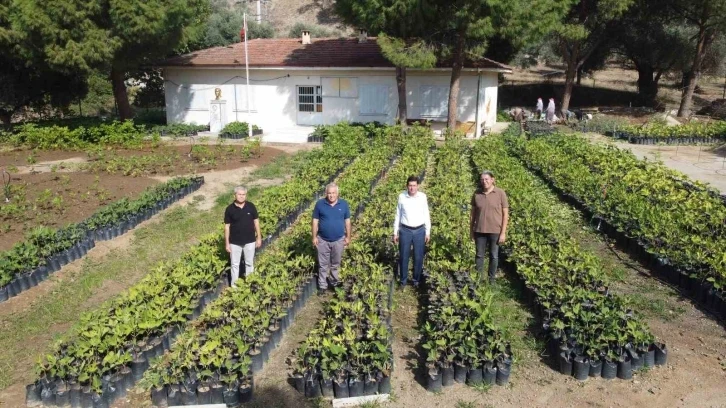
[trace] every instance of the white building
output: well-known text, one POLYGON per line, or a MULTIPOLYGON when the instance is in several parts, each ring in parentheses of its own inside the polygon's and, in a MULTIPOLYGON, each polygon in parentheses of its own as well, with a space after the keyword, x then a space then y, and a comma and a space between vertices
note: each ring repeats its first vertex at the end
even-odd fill
MULTIPOLYGON (((169 59, 163 62, 167 119, 168 123, 210 124, 210 108, 215 88, 220 88, 223 104, 219 106, 226 121, 248 121, 261 127, 266 134, 307 126, 336 123, 341 121, 395 123, 398 103, 395 69, 383 56, 374 38, 362 35, 358 38, 312 39, 305 33, 302 39, 257 39, 248 41, 249 75, 249 108, 245 72, 244 42, 202 50, 169 59)), ((498 74, 511 72, 511 67, 485 58, 474 61, 467 61, 462 73, 458 106, 458 120, 489 127, 496 122, 498 74)), ((446 122, 451 69, 442 67, 424 70, 407 69, 407 118, 446 122)))

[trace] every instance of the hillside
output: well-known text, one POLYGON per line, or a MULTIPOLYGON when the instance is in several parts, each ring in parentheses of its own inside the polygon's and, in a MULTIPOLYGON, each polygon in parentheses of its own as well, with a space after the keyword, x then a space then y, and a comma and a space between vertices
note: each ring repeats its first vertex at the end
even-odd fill
POLYGON ((299 22, 318 25, 329 29, 341 31, 347 31, 346 27, 342 26, 337 18, 333 13, 333 9, 334 0, 267 0, 263 2, 263 15, 274 27, 277 36, 286 36, 292 26, 299 22))

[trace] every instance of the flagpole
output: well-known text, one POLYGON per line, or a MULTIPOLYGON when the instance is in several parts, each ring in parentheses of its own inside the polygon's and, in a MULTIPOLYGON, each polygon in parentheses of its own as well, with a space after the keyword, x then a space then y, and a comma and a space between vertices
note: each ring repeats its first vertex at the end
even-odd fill
POLYGON ((245 58, 246 80, 246 87, 247 109, 247 116, 248 134, 248 138, 252 137, 251 109, 250 102, 250 96, 249 73, 248 53, 247 38, 247 28, 246 11, 243 16, 244 40, 245 58))

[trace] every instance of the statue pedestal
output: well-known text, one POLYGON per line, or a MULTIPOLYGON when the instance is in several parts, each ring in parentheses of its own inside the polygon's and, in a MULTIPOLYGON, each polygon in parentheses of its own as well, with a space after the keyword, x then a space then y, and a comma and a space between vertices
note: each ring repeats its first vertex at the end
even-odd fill
POLYGON ((226 100, 211 100, 210 103, 210 132, 215 133, 219 133, 224 127, 227 123, 226 110, 226 100))

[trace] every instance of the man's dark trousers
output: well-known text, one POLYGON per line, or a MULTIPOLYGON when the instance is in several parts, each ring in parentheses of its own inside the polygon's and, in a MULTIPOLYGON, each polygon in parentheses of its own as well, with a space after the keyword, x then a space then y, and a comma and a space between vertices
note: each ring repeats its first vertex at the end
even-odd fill
POLYGON ((401 224, 399 231, 399 243, 400 263, 401 285, 406 286, 408 279, 408 271, 409 259, 411 255, 411 248, 413 245, 413 284, 417 286, 421 278, 423 267, 423 262, 425 243, 425 234, 426 230, 423 225, 417 228, 410 228, 401 224))
POLYGON ((498 264, 499 244, 498 246, 499 234, 497 233, 475 233, 476 253, 476 269, 479 275, 479 282, 481 283, 483 279, 483 268, 484 258, 487 248, 489 251, 489 259, 488 274, 490 283, 494 282, 498 264))

